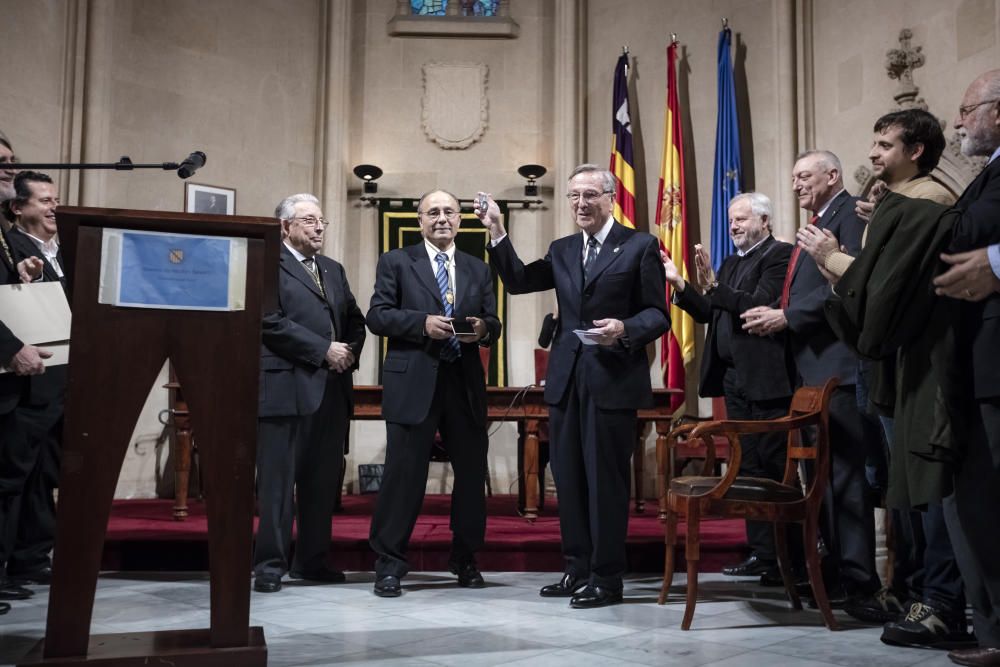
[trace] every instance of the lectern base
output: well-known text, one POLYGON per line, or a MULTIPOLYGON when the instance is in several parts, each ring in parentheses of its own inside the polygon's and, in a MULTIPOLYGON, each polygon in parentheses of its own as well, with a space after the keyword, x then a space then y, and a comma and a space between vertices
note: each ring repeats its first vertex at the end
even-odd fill
POLYGON ((179 667, 267 667, 267 649, 262 626, 249 627, 248 645, 239 647, 215 648, 210 647, 210 633, 208 629, 177 630, 149 632, 91 635, 87 655, 45 659, 43 655, 45 639, 41 640, 27 655, 18 662, 18 667, 94 666, 107 667, 147 667, 152 664, 167 664, 179 667))

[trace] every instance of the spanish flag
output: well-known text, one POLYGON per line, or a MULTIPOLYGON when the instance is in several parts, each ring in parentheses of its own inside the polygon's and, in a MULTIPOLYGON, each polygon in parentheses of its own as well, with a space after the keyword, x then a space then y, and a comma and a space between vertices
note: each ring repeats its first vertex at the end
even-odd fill
POLYGON ((615 71, 613 102, 612 106, 613 118, 612 146, 609 170, 616 176, 616 188, 613 215, 616 220, 627 227, 635 228, 635 181, 633 165, 633 140, 630 120, 627 79, 628 71, 628 56, 627 51, 619 57, 615 71))
MULTIPOLYGON (((668 70, 667 79, 667 101, 665 117, 664 146, 657 197, 656 224, 661 245, 677 267, 686 282, 688 278, 688 253, 683 149, 676 74, 676 60, 677 44, 673 43, 667 49, 668 70)), ((690 315, 671 303, 671 286, 667 283, 667 301, 670 311, 671 329, 661 340, 661 361, 665 384, 669 388, 685 389, 685 366, 693 360, 695 351, 694 322, 690 315)), ((671 397, 671 407, 676 410, 684 400, 684 393, 671 397)))

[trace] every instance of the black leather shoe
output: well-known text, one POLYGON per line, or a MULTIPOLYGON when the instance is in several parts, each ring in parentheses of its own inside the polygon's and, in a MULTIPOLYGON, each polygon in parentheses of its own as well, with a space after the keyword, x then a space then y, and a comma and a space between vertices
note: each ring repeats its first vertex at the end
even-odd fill
POLYGON ((263 593, 274 593, 280 591, 282 586, 280 576, 276 574, 263 573, 256 576, 254 583, 254 590, 263 593))
POLYGON ((49 585, 51 582, 52 572, 51 567, 46 567, 22 573, 9 574, 8 578, 11 582, 22 585, 30 584, 41 585, 49 585))
POLYGON ((756 554, 752 554, 745 560, 735 565, 729 566, 722 568, 722 573, 727 576, 736 577, 745 577, 760 576, 771 570, 777 570, 777 565, 775 561, 761 559, 756 554))
POLYGON ((977 648, 949 651, 948 657, 953 663, 961 665, 967 665, 975 667, 991 667, 1000 666, 1000 648, 981 647, 977 648))
POLYGON ((460 587, 473 588, 481 588, 485 587, 485 581, 475 564, 470 562, 462 565, 452 565, 449 570, 458 577, 458 584, 460 587))
POLYGON ((0 602, 0 615, 3 615, 10 611, 11 607, 12 606, 8 603, 4 602, 0 602))
POLYGON ((346 575, 341 571, 333 569, 323 569, 313 572, 307 572, 291 571, 289 575, 291 579, 325 583, 342 583, 346 582, 346 575))
POLYGON ((16 584, 9 580, 0 583, 0 600, 24 600, 32 597, 35 592, 16 584))
POLYGON ((558 583, 547 585, 541 588, 539 594, 543 597, 573 597, 577 591, 586 586, 587 582, 586 578, 578 577, 572 574, 566 573, 558 583))
MULTIPOLYGON (((783 579, 780 570, 777 566, 772 569, 768 570, 761 574, 759 584, 764 587, 783 587, 784 585, 783 579)), ((793 584, 797 583, 800 579, 793 574, 792 576, 793 584)))
POLYGON ((613 591, 605 587, 592 585, 588 585, 578 593, 572 596, 570 603, 571 607, 579 609, 604 607, 609 605, 621 603, 623 598, 621 591, 613 591))
POLYGON ((374 595, 381 597, 399 597, 401 594, 401 587, 399 577, 392 575, 377 577, 374 586, 374 595))

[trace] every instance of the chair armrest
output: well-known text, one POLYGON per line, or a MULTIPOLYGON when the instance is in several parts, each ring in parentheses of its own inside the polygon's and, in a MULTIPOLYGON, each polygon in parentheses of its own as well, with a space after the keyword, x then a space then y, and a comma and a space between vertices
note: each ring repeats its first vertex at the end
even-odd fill
POLYGON ((698 437, 726 433, 743 434, 791 431, 810 425, 819 423, 821 416, 818 412, 795 417, 783 417, 772 420, 750 421, 724 420, 698 424, 692 429, 689 437, 698 437))

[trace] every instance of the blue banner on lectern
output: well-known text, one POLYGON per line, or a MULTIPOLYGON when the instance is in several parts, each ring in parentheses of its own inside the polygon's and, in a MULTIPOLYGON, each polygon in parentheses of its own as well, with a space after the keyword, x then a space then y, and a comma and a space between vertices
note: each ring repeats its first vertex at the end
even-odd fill
POLYGON ((237 310, 243 307, 246 250, 245 239, 223 237, 115 230, 106 230, 102 266, 101 302, 127 307, 203 310, 237 310))

